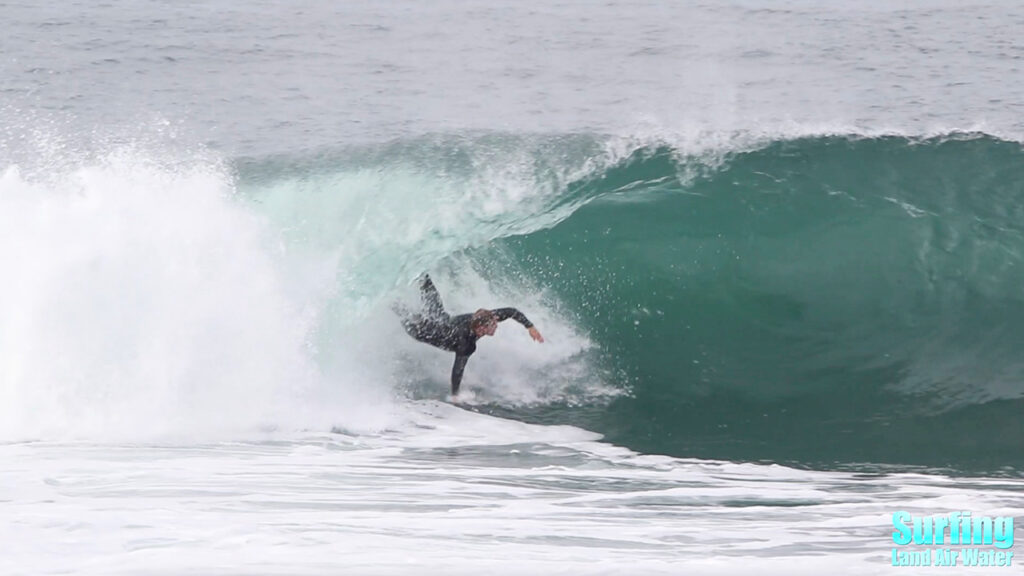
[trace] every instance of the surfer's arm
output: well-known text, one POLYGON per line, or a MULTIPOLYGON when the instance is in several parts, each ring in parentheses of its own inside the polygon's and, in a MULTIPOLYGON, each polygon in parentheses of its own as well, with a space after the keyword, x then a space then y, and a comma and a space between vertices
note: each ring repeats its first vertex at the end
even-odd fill
POLYGON ((514 307, 508 307, 492 310, 498 321, 503 321, 510 318, 516 321, 528 329, 532 339, 538 342, 544 342, 543 337, 537 329, 524 314, 514 307))
POLYGON ((499 322, 510 318, 513 319, 528 329, 534 326, 524 314, 514 307, 508 307, 491 310, 499 322))
POLYGON ((469 358, 469 355, 457 354, 455 360, 452 370, 451 377, 451 392, 452 396, 458 395, 464 370, 469 358))

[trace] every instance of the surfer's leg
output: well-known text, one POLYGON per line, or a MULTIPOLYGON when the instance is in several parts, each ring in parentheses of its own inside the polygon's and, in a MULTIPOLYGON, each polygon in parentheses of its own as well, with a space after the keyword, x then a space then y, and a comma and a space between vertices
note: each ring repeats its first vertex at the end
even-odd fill
POLYGON ((406 306, 399 302, 393 302, 390 307, 393 312, 398 315, 404 330, 411 336, 418 339, 417 336, 424 332, 426 321, 422 314, 414 313, 406 306))
POLYGON ((420 340, 429 332, 430 322, 420 314, 413 314, 402 317, 401 323, 406 332, 415 339, 420 340))
POLYGON ((425 274, 420 288, 426 317, 434 318, 445 318, 447 315, 444 310, 440 295, 431 280, 429 276, 425 274))

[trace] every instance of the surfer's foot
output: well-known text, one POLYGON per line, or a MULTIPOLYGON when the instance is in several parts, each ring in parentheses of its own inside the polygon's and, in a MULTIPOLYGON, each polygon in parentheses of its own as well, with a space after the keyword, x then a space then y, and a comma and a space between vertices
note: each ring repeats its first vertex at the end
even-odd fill
POLYGON ((452 404, 457 405, 473 405, 476 401, 476 396, 472 390, 461 389, 458 394, 451 394, 447 396, 447 401, 452 404))

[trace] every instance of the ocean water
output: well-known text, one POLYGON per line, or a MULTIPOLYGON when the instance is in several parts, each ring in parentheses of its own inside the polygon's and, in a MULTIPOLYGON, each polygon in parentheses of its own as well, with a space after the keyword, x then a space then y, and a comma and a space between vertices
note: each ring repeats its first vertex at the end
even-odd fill
POLYGON ((748 574, 889 574, 918 569, 893 566, 893 513, 1024 517, 1024 335, 1024 82, 1023 9, 1014 2, 647 2, 186 2, 0 2, 0 430, 0 574, 748 574), (470 359, 458 404, 446 396, 452 356, 408 339, 388 306, 416 298, 416 278, 430 272, 451 312, 512 305, 524 311, 547 338, 542 346, 509 322, 470 359))

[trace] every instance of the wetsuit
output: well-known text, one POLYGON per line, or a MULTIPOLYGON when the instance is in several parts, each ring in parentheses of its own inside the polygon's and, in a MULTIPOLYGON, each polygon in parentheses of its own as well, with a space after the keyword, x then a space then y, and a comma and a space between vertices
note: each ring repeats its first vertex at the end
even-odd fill
MULTIPOLYGON (((421 284, 421 295, 424 305, 423 313, 411 314, 400 308, 395 309, 402 317, 402 324, 408 334, 417 340, 451 352, 455 352, 456 356, 451 375, 451 392, 453 396, 458 394, 464 369, 469 358, 475 351, 478 337, 471 328, 472 314, 463 314, 456 316, 449 316, 445 311, 439 294, 429 277, 425 276, 421 284)), ((498 322, 512 318, 528 329, 533 326, 526 316, 515 308, 508 307, 491 310, 498 322)))

